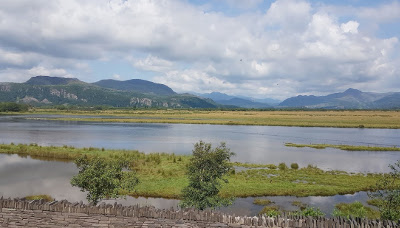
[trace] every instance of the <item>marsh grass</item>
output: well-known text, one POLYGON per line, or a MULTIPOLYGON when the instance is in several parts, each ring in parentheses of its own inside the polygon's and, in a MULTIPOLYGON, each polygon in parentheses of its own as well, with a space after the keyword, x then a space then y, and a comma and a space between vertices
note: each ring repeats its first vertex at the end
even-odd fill
POLYGON ((253 200, 253 204, 258 205, 266 206, 272 204, 274 204, 274 202, 268 199, 265 199, 257 198, 253 200))
POLYGON ((295 147, 302 148, 306 147, 310 148, 319 149, 333 148, 342 150, 351 151, 400 151, 400 147, 384 147, 370 146, 350 145, 343 145, 323 144, 301 144, 289 143, 285 143, 285 146, 290 147, 295 147))
POLYGON ((378 210, 375 210, 369 207, 365 206, 361 203, 357 201, 356 202, 350 203, 340 203, 335 205, 335 208, 332 214, 334 216, 339 216, 348 218, 352 217, 363 218, 374 219, 378 219, 380 218, 380 214, 378 210))
POLYGON ((24 199, 27 200, 39 200, 43 199, 45 202, 49 202, 54 201, 54 198, 49 195, 28 195, 30 196, 25 196, 24 199))
MULTIPOLYGON (((282 196, 330 196, 338 194, 351 194, 360 191, 366 191, 373 190, 377 180, 382 176, 379 174, 351 174, 341 171, 325 171, 311 165, 297 170, 293 169, 280 170, 276 169, 276 165, 261 165, 235 162, 233 166, 246 168, 241 171, 232 172, 227 177, 229 183, 223 185, 220 195, 224 197, 241 197, 282 196)), ((141 183, 137 187, 130 195, 134 196, 155 197, 172 198, 177 199, 181 198, 181 190, 189 183, 185 174, 185 169, 191 156, 187 155, 179 155, 163 153, 144 154, 135 150, 112 150, 96 148, 78 148, 66 146, 54 147, 56 146, 41 146, 34 144, 29 145, 21 144, 0 144, 0 153, 11 154, 18 154, 21 156, 30 156, 35 159, 72 161, 82 155, 93 156, 99 156, 105 159, 124 159, 130 163, 132 169, 136 171, 138 177, 141 183)))
POLYGON ((270 217, 274 217, 280 215, 281 213, 279 206, 275 205, 271 205, 273 206, 265 206, 259 213, 259 215, 265 215, 270 217))
POLYGON ((78 117, 74 118, 68 117, 52 118, 56 120, 75 121, 117 122, 148 123, 173 123, 196 124, 242 125, 286 126, 313 127, 329 127, 352 128, 387 128, 400 129, 400 112, 396 111, 256 111, 252 110, 240 111, 226 111, 214 110, 210 111, 204 110, 118 110, 86 111, 80 110, 66 111, 50 109, 48 110, 38 110, 25 114, 48 114, 71 115, 88 115, 97 117, 93 118, 78 117), (107 118, 101 117, 106 115, 107 118))
POLYGON ((378 207, 382 205, 383 201, 380 199, 374 198, 376 199, 371 199, 367 200, 367 204, 373 206, 378 207))

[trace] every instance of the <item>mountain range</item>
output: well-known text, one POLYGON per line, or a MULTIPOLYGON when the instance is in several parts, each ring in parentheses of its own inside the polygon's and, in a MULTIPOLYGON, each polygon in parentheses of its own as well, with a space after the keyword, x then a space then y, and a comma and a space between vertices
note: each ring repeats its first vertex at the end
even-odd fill
POLYGON ((241 97, 231 96, 223 93, 218 92, 214 92, 210 93, 200 94, 195 94, 201 97, 213 99, 216 103, 222 104, 228 106, 234 106, 244 108, 270 108, 274 105, 279 104, 279 100, 269 99, 258 99, 246 97, 241 97))
POLYGON ((37 106, 64 105, 75 105, 88 106, 103 105, 115 107, 153 107, 176 108, 288 108, 331 109, 396 109, 400 108, 400 92, 381 93, 363 92, 359 90, 351 88, 343 92, 322 96, 307 95, 305 96, 301 95, 289 98, 281 102, 271 99, 256 99, 248 97, 237 97, 217 92, 202 94, 178 94, 169 87, 165 85, 139 79, 135 79, 124 81, 113 80, 111 79, 103 80, 93 83, 87 83, 75 78, 67 78, 44 76, 37 76, 31 78, 24 83, 0 83, 0 102, 13 102, 26 103, 37 106))
POLYGON ((38 106, 42 105, 79 105, 86 106, 103 105, 117 107, 153 107, 176 108, 216 108, 221 106, 210 99, 204 98, 189 94, 177 94, 170 88, 164 85, 137 79, 125 81, 109 80, 104 80, 94 83, 87 83, 75 78, 65 78, 45 76, 36 76, 23 83, 0 83, 0 102, 20 102, 38 106))
POLYGON ((362 91, 355 89, 350 88, 345 91, 341 93, 336 93, 324 96, 316 96, 312 95, 304 96, 300 95, 295 97, 289 98, 280 103, 278 107, 289 108, 309 108, 316 109, 314 108, 325 109, 389 109, 400 108, 400 92, 382 93, 362 92, 362 91))

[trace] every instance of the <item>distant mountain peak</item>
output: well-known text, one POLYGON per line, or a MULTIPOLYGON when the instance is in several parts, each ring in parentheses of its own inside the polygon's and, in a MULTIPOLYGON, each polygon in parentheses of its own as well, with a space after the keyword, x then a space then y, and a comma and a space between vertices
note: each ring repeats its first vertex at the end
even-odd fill
POLYGON ((278 105, 281 107, 301 107, 312 108, 335 109, 365 109, 384 108, 382 109, 399 108, 400 106, 400 93, 377 93, 363 92, 356 89, 350 88, 345 91, 340 93, 335 93, 324 96, 300 96, 292 97, 285 100, 278 105))
POLYGON ((66 85, 72 83, 76 83, 83 82, 76 78, 67 78, 61 77, 43 76, 34 76, 36 77, 31 77, 29 80, 25 82, 25 84, 36 85, 66 85))
POLYGON ((350 88, 345 91, 343 92, 346 94, 359 94, 363 92, 361 91, 356 89, 350 88))

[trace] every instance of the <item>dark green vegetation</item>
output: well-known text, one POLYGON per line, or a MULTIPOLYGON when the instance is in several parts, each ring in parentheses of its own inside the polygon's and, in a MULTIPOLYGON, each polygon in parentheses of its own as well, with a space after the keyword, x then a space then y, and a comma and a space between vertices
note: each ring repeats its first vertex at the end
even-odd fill
MULTIPOLYGON (((250 167, 239 171, 229 173, 225 178, 230 182, 223 185, 219 195, 222 197, 277 196, 327 196, 339 194, 351 194, 360 191, 369 191, 374 189, 377 180, 383 176, 380 174, 351 174, 341 171, 324 171, 314 166, 301 167, 297 170, 292 169, 282 170, 277 169, 275 165, 232 163, 236 167, 250 167), (250 168, 252 167, 261 167, 256 169, 250 168)), ((0 144, 0 153, 11 154, 18 154, 21 156, 30 156, 37 159, 52 160, 72 161, 83 155, 87 155, 89 158, 97 156, 106 160, 115 159, 123 159, 129 161, 132 169, 135 170, 138 178, 141 182, 136 187, 134 192, 128 194, 134 196, 158 197, 182 199, 182 189, 189 184, 186 174, 186 168, 192 156, 187 156, 161 153, 149 154, 141 153, 137 151, 119 150, 110 150, 98 148, 75 148, 66 146, 62 147, 48 146, 39 146, 35 144, 27 145, 0 144)))
POLYGON ((232 170, 232 164, 229 162, 234 153, 230 152, 230 149, 226 147, 225 143, 221 143, 218 147, 212 148, 212 144, 201 141, 194 145, 193 153, 187 166, 186 171, 189 183, 182 191, 182 196, 183 198, 180 205, 184 207, 193 207, 202 210, 208 208, 213 208, 230 205, 234 199, 221 197, 219 194, 221 187, 221 181, 228 183, 228 181, 225 176, 227 174, 232 170))
POLYGON ((336 93, 325 96, 316 96, 312 95, 308 96, 300 96, 289 98, 279 104, 279 107, 298 107, 324 109, 391 109, 400 107, 400 93, 376 93, 364 92, 354 89, 349 89, 342 93, 336 93))
POLYGON ((349 219, 351 217, 350 216, 354 218, 361 218, 376 219, 380 218, 380 212, 369 207, 365 206, 361 203, 357 201, 356 202, 350 203, 340 203, 336 205, 332 215, 336 217, 345 217, 349 219))
POLYGON ((121 197, 123 192, 127 193, 133 191, 135 187, 139 182, 133 171, 123 171, 123 169, 130 169, 128 161, 121 159, 112 159, 106 160, 97 156, 90 159, 85 155, 78 158, 75 162, 79 171, 79 173, 71 179, 71 185, 78 187, 83 191, 87 191, 87 200, 96 205, 101 199, 108 198, 116 198, 121 197))
POLYGON ((390 165, 391 172, 384 174, 377 182, 376 187, 373 192, 368 195, 373 199, 370 203, 375 204, 379 209, 382 219, 395 220, 400 220, 400 159, 394 165, 390 165))
POLYGON ((0 112, 24 112, 28 111, 29 107, 28 105, 24 104, 19 104, 11 102, 0 102, 0 112))
POLYGON ((292 147, 300 147, 298 148, 307 147, 317 149, 335 148, 337 149, 349 151, 400 151, 400 148, 396 147, 382 147, 372 146, 346 145, 342 145, 322 144, 299 144, 289 143, 285 143, 285 146, 292 147))
POLYGON ((173 91, 168 93, 162 92, 159 93, 153 92, 161 87, 165 89, 161 91, 170 90, 170 88, 150 82, 143 83, 143 80, 139 82, 135 81, 130 84, 139 83, 140 90, 121 90, 106 88, 92 84, 83 82, 76 79, 70 79, 54 77, 39 76, 32 78, 25 83, 4 83, 0 84, 0 102, 13 102, 30 104, 36 106, 74 105, 81 106, 100 106, 123 107, 139 108, 144 107, 149 108, 153 107, 166 108, 215 108, 219 107, 216 103, 209 99, 200 98, 196 96, 188 94, 175 94, 173 91))

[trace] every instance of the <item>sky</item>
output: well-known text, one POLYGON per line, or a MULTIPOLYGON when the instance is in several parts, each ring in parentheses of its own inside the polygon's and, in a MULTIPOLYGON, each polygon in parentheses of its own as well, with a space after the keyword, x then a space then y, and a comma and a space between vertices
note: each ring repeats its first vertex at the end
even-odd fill
POLYGON ((104 79, 129 80, 137 78, 165 84, 177 92, 209 93, 215 91, 231 95, 264 98, 284 99, 295 95, 324 95, 352 88, 373 92, 400 92, 400 0, 339 0, 335 1, 305 0, 159 0, 1 0, 0 5, 0 82, 24 82, 33 76, 42 75, 62 77, 75 77, 86 82, 94 82, 104 79))

